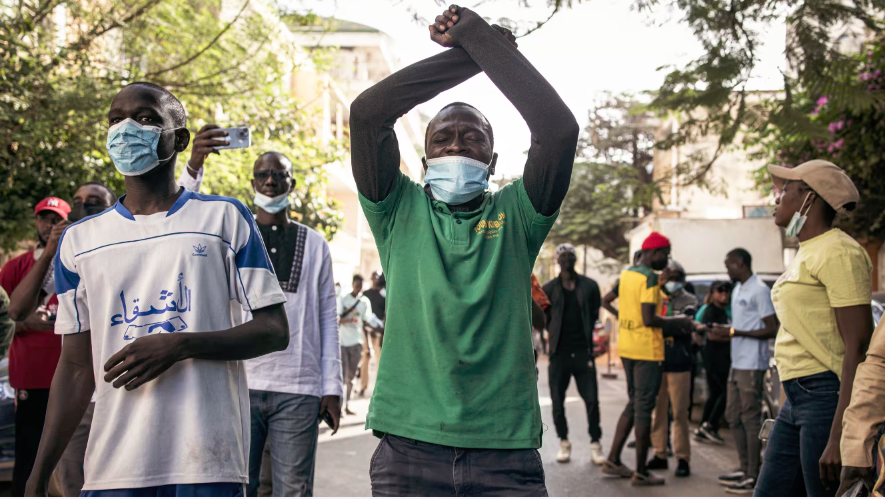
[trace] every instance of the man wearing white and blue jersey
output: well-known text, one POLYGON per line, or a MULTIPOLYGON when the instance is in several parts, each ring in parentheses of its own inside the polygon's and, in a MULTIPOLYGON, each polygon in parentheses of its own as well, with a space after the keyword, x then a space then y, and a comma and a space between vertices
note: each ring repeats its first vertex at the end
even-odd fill
POLYGON ((48 479, 95 391, 96 401, 85 466, 84 496, 233 496, 243 494, 249 455, 249 395, 242 360, 287 348, 289 337, 283 295, 250 211, 236 199, 196 194, 176 185, 174 171, 177 153, 185 151, 190 138, 182 105, 170 92, 149 83, 132 83, 113 99, 109 113, 108 151, 119 172, 125 176, 127 193, 110 209, 72 225, 64 232, 55 261, 55 281, 59 304, 55 333, 65 335, 61 358, 52 385, 43 438, 26 493, 45 496, 48 479), (232 328, 229 301, 236 299, 254 320, 232 328))

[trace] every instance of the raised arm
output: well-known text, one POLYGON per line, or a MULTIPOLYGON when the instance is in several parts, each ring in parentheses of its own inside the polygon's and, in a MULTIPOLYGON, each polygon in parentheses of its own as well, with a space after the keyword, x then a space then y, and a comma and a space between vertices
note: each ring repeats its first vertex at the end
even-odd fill
POLYGON ((435 23, 431 28, 452 37, 458 46, 462 47, 516 108, 528 125, 531 132, 531 143, 524 172, 524 187, 536 211, 548 217, 558 210, 568 190, 580 128, 574 116, 553 88, 547 81, 507 38, 503 37, 477 14, 469 9, 452 5, 435 23))
POLYGON ((393 188, 400 166, 400 157, 398 141, 394 129, 395 122, 414 107, 463 82, 480 72, 479 68, 463 49, 453 49, 413 64, 389 76, 365 91, 352 103, 350 119, 352 166, 355 182, 360 193, 369 200, 376 203, 384 200, 393 188))

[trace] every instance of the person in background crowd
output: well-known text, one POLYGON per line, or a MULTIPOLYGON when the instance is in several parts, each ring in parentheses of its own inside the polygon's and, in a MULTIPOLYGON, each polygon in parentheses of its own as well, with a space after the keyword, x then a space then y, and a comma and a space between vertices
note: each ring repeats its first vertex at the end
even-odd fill
POLYGON ((777 334, 777 323, 769 287, 752 271, 752 257, 745 249, 737 248, 727 254, 725 264, 729 277, 736 283, 731 294, 732 327, 720 325, 714 326, 708 334, 708 341, 722 341, 731 339, 731 369, 728 376, 726 412, 726 418, 733 433, 741 469, 719 476, 719 482, 726 487, 726 493, 741 495, 752 495, 759 472, 761 445, 759 438, 765 372, 769 366, 769 340, 777 334))
POLYGON ((9 299, 8 295, 1 285, 0 287, 0 357, 5 356, 7 352, 14 335, 17 322, 8 317, 9 299))
MULTIPOLYGON (((699 426, 695 433, 695 440, 724 446, 725 441, 718 433, 720 421, 725 412, 727 401, 727 390, 728 376, 731 365, 731 339, 708 336, 705 340, 702 353, 708 388, 708 395, 699 426)), ((696 320, 704 326, 702 332, 707 332, 715 325, 731 325, 731 282, 714 281, 703 305, 696 316, 696 320)))
POLYGON ((663 329, 678 334, 688 334, 693 326, 691 319, 686 317, 662 317, 660 284, 657 272, 666 269, 670 255, 670 242, 665 236, 653 231, 642 244, 642 255, 638 264, 622 272, 619 283, 619 328, 618 348, 625 371, 629 400, 619 420, 609 457, 603 467, 603 473, 610 476, 631 478, 634 486, 664 485, 665 480, 648 472, 646 459, 651 440, 652 415, 661 382, 664 347, 663 329), (635 473, 620 461, 620 457, 628 436, 635 424, 637 469, 635 473))
MULTIPOLYGON (((325 238, 313 229, 289 219, 289 199, 295 188, 292 162, 282 153, 266 152, 258 157, 253 167, 254 204, 257 208, 257 226, 275 273, 285 296, 289 330, 289 348, 245 361, 251 408, 251 434, 248 495, 257 497, 263 469, 271 478, 267 481, 274 496, 312 496, 319 430, 316 420, 327 414, 332 423, 332 432, 337 431, 341 410, 342 383, 336 307, 331 255, 325 238), (269 448, 269 457, 265 459, 265 447, 269 448)), ((194 146, 191 164, 198 163, 199 147, 194 146)))
POLYGON ((344 411, 346 415, 355 415, 348 405, 351 400, 353 385, 353 380, 359 367, 362 353, 363 329, 365 324, 374 327, 382 327, 381 322, 374 316, 371 302, 362 294, 363 284, 363 277, 358 274, 353 276, 351 293, 342 294, 338 297, 337 310, 339 325, 341 360, 344 382, 346 386, 345 391, 344 411))
POLYGON ((362 294, 370 301, 373 314, 381 324, 380 328, 365 324, 363 328, 363 343, 362 358, 359 370, 360 385, 359 396, 363 396, 368 387, 370 376, 370 363, 373 351, 377 366, 380 360, 383 339, 386 304, 386 282, 382 272, 376 270, 372 275, 372 287, 362 294))
POLYGON ((575 247, 567 242, 556 247, 556 257, 560 267, 560 275, 544 285, 543 290, 550 300, 551 305, 548 310, 548 332, 550 340, 550 359, 548 372, 554 422, 560 442, 560 449, 555 460, 561 463, 569 462, 571 454, 571 444, 568 439, 568 425, 565 413, 565 395, 572 376, 585 404, 591 442, 591 462, 597 465, 604 465, 605 457, 600 440, 602 435, 599 406, 597 376, 593 355, 593 332, 598 318, 601 299, 598 285, 595 281, 576 272, 575 265, 577 259, 575 247))
POLYGON ((836 496, 841 496, 859 481, 863 481, 872 498, 876 493, 880 498, 885 490, 885 428, 885 320, 882 320, 873 334, 865 361, 858 365, 852 390, 851 401, 843 416, 843 429, 841 441, 841 455, 842 461, 841 484, 836 496), (878 470, 873 468, 873 455, 876 455, 878 470))
POLYGON ((533 302, 539 307, 544 315, 543 320, 543 325, 539 328, 534 325, 534 304, 533 307, 533 345, 535 352, 535 363, 537 363, 539 353, 548 354, 548 346, 545 332, 546 324, 546 313, 550 306, 550 301, 533 272, 531 278, 532 287, 531 291, 533 302))
POLYGON ((190 139, 183 106, 172 94, 157 85, 141 82, 126 85, 113 99, 109 113, 108 151, 118 171, 125 176, 128 194, 103 214, 80 221, 65 230, 54 262, 55 286, 59 301, 56 333, 66 336, 51 392, 44 433, 26 493, 45 497, 49 478, 97 388, 94 422, 90 430, 83 496, 152 496, 197 495, 230 496, 243 494, 248 460, 248 395, 245 369, 239 361, 287 348, 289 337, 283 295, 251 214, 241 202, 230 198, 200 195, 179 187, 173 178, 177 154, 185 150, 190 139), (253 313, 254 320, 232 328, 229 309, 232 298, 253 313))
MULTIPOLYGON (((616 317, 618 316, 618 310, 613 306, 613 302, 617 300, 619 295, 619 289, 620 279, 618 279, 612 288, 602 299, 602 307, 616 317)), ((642 250, 638 250, 633 254, 632 265, 637 266, 642 256, 642 250)))
POLYGON ((838 211, 852 211, 860 199, 857 189, 842 169, 827 161, 813 160, 792 168, 773 166, 768 167, 778 195, 775 224, 786 229, 786 236, 799 239, 799 251, 772 290, 774 306, 781 324, 775 347, 777 367, 787 398, 779 413, 768 443, 756 491, 759 496, 833 496, 838 488, 842 463, 840 445, 843 429, 843 415, 851 399, 856 369, 867 351, 873 329, 871 302, 872 263, 865 249, 852 238, 833 226, 838 211))
POLYGON ((39 243, 36 250, 29 251, 7 262, 0 271, 0 283, 10 298, 8 317, 17 322, 9 351, 9 382, 15 390, 16 401, 15 414, 15 458, 12 492, 13 496, 22 496, 37 455, 37 451, 43 431, 51 383, 61 354, 61 338, 53 333, 58 301, 53 289, 45 284, 45 276, 50 266, 63 231, 70 224, 67 220, 70 210, 68 203, 57 197, 47 197, 35 206, 35 227, 39 243))
MULTIPOLYGON (((650 470, 668 470, 668 450, 670 411, 672 406, 674 455, 677 459, 676 477, 688 477, 690 473, 690 465, 691 453, 688 420, 690 408, 690 397, 692 366, 692 335, 665 330, 663 374, 657 400, 654 411, 651 437, 655 454, 646 466, 650 470)), ((670 261, 662 276, 664 282, 663 315, 669 317, 683 315, 694 316, 698 308, 698 298, 684 289, 686 275, 682 266, 674 261, 670 261)))
POLYGON ((388 286, 389 302, 385 333, 385 362, 380 366, 366 425, 382 437, 370 475, 374 495, 546 495, 543 469, 536 450, 541 444, 542 428, 531 340, 530 272, 567 192, 580 128, 571 112, 550 85, 517 49, 512 32, 488 25, 475 11, 452 5, 429 28, 432 41, 450 49, 398 71, 362 93, 351 106, 351 143, 353 171, 363 209, 376 240, 388 286), (393 125, 402 114, 483 71, 523 116, 532 134, 523 177, 493 193, 486 191, 497 162, 492 126, 476 108, 460 102, 446 106, 431 120, 426 132, 425 187, 412 182, 400 170, 400 156, 393 125))

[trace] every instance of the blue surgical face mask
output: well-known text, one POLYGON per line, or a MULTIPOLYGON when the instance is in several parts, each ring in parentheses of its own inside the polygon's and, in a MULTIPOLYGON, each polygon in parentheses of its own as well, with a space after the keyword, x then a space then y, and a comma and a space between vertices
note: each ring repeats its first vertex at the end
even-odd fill
POLYGON ((424 181, 430 185, 431 191, 435 199, 444 203, 456 205, 465 203, 475 198, 488 189, 488 181, 489 165, 473 159, 457 156, 447 156, 426 160, 427 168, 424 181))
POLYGON ((125 176, 137 176, 148 172, 155 168, 162 162, 169 160, 175 153, 164 159, 159 159, 157 149, 160 137, 163 132, 174 131, 184 127, 163 130, 159 127, 142 125, 131 119, 127 118, 109 128, 106 146, 110 156, 118 171, 125 176))
POLYGON ((680 282, 669 281, 665 285, 665 289, 669 295, 677 292, 683 289, 684 285, 680 282))
POLYGON ((271 197, 256 192, 253 200, 254 204, 270 214, 276 214, 289 206, 289 193, 284 193, 277 196, 271 197))
POLYGON ((803 227, 807 220, 807 215, 813 205, 813 200, 804 214, 800 214, 812 192, 809 192, 806 196, 800 209, 794 214, 785 231, 785 235, 789 238, 796 238, 803 227))

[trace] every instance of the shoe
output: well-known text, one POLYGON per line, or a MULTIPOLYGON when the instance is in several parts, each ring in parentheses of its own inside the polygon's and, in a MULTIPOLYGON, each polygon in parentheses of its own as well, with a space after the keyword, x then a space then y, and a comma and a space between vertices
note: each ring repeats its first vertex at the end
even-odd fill
POLYGON ((733 472, 721 475, 718 478, 718 484, 725 486, 729 486, 739 482, 746 478, 746 475, 742 470, 738 470, 733 472))
POLYGON ((603 452, 603 448, 600 442, 596 441, 597 442, 592 442, 590 447, 591 451, 591 462, 595 465, 600 466, 604 464, 607 459, 603 452))
POLYGON ((701 434, 700 427, 693 432, 693 437, 696 441, 704 443, 712 443, 702 432, 701 434))
POLYGON ((622 463, 620 464, 615 464, 610 460, 606 460, 602 466, 602 473, 608 477, 623 478, 632 478, 634 474, 631 469, 622 463))
POLYGON ((688 461, 679 458, 677 468, 674 474, 678 477, 682 478, 690 476, 691 473, 690 468, 688 461))
POLYGON ((730 494, 737 495, 742 495, 749 496, 753 495, 756 483, 756 479, 751 477, 747 477, 747 478, 726 487, 725 491, 730 494))
POLYGON ((636 486, 660 486, 665 484, 665 479, 657 476, 649 472, 647 475, 641 475, 638 473, 634 473, 631 480, 631 485, 636 486))
POLYGON ((653 456, 648 462, 647 467, 650 470, 664 470, 668 469, 668 460, 661 458, 657 456, 653 456))
POLYGON ((556 461, 560 463, 566 463, 570 461, 571 449, 571 444, 566 440, 561 440, 560 445, 560 449, 556 457, 556 461))
POLYGON ((711 425, 707 421, 698 428, 698 432, 706 438, 710 442, 719 445, 724 445, 725 441, 711 425))

